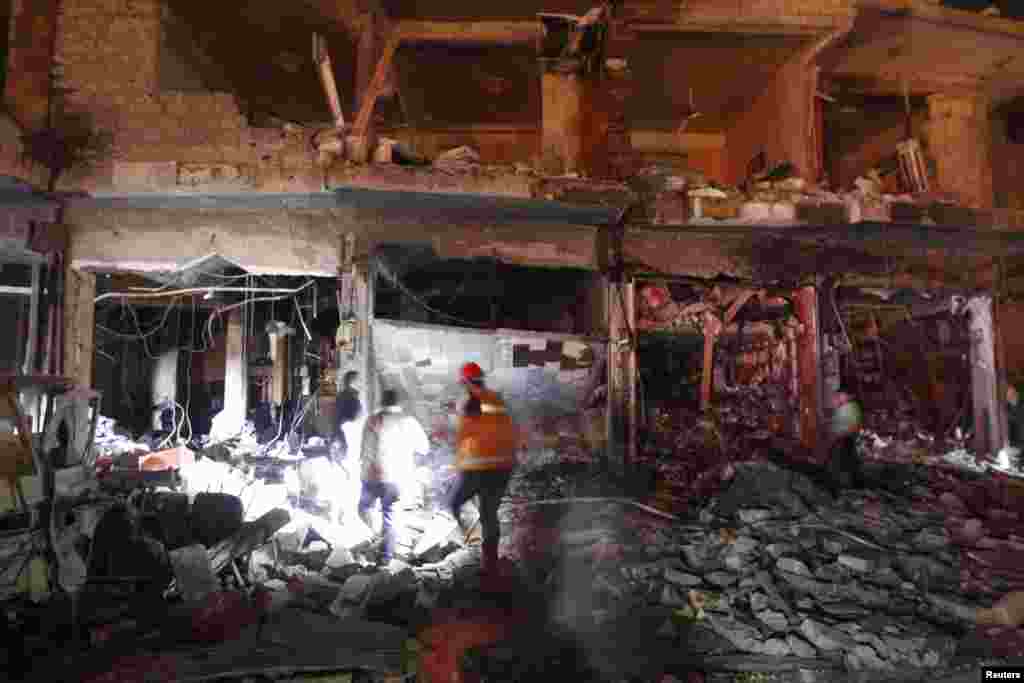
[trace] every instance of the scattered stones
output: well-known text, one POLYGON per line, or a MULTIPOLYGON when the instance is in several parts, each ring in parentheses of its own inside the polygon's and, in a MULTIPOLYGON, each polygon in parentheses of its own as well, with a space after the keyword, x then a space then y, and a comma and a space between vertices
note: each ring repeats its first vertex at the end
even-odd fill
POLYGON ((771 510, 763 509, 742 509, 737 512, 737 516, 742 523, 747 524, 756 524, 773 518, 774 514, 771 510))
POLYGON ((869 558, 864 557, 860 555, 850 554, 841 554, 838 558, 838 563, 860 573, 866 573, 872 571, 876 564, 869 558))
POLYGON ((797 550, 796 545, 773 543, 766 546, 767 552, 776 559, 783 556, 791 554, 797 550))
POLYGON ((802 576, 810 577, 811 573, 807 565, 800 561, 791 557, 780 557, 776 563, 776 567, 782 572, 802 576))
POLYGON ((828 626, 811 619, 805 619, 800 625, 800 633, 817 648, 824 651, 830 651, 842 649, 848 650, 853 648, 855 644, 851 638, 837 629, 828 626))
POLYGON ((679 571, 671 568, 664 569, 664 576, 665 580, 677 586, 689 588, 701 585, 704 581, 701 577, 691 574, 679 571))
POLYGON ((871 669, 888 669, 895 668, 880 658, 875 650, 868 645, 859 644, 854 647, 852 651, 846 653, 845 660, 847 667, 852 670, 871 669))
POLYGON ((738 577, 733 574, 725 572, 712 572, 705 577, 709 582, 719 587, 727 587, 733 585, 738 581, 738 577))
POLYGON ((787 635, 787 644, 794 655, 803 658, 814 658, 817 654, 817 649, 807 641, 794 634, 787 635))
POLYGON ((662 589, 660 600, 661 604, 671 607, 682 607, 688 604, 685 595, 674 586, 670 585, 665 585, 662 589))
POLYGON ((706 621, 714 632, 729 642, 739 651, 762 654, 765 644, 757 627, 739 620, 733 619, 708 616, 706 621))
POLYGON ((781 612, 770 610, 765 610, 756 613, 757 619, 774 632, 784 632, 788 630, 789 625, 789 621, 786 615, 781 612))

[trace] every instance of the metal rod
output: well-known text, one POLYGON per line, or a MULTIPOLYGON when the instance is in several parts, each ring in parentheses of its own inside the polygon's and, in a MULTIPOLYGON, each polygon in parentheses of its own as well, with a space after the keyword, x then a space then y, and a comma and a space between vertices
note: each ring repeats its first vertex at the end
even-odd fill
POLYGON ((36 352, 38 344, 39 310, 41 287, 41 268, 40 264, 34 264, 32 268, 31 283, 31 292, 27 346, 23 366, 23 374, 31 374, 35 371, 36 352))

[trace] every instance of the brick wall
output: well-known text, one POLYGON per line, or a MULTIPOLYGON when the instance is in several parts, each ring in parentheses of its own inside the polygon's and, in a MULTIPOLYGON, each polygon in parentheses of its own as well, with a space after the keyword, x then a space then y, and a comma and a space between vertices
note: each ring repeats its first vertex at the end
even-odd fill
POLYGON ((940 95, 928 97, 929 119, 926 131, 929 156, 935 160, 939 188, 943 191, 955 194, 962 203, 973 208, 991 208, 994 200, 992 162, 992 128, 989 116, 989 99, 982 97, 960 97, 940 95))
POLYGON ((815 180, 817 162, 809 141, 811 126, 811 99, 813 92, 813 72, 796 56, 780 68, 748 110, 736 119, 726 134, 725 181, 731 183, 739 183, 745 178, 748 164, 763 148, 769 166, 788 161, 797 167, 798 173, 810 180, 815 180))
POLYGON ((1003 143, 993 147, 993 183, 998 207, 1019 210, 1024 210, 1024 144, 1003 143))
POLYGON ((1024 378, 1024 302, 1014 302, 1000 306, 998 313, 1002 343, 1004 347, 1006 370, 1008 375, 1017 378, 1024 378))
POLYGON ((116 188, 129 191, 164 190, 197 184, 197 177, 216 180, 214 189, 263 189, 269 191, 321 188, 308 140, 302 135, 275 129, 250 129, 232 94, 224 92, 185 92, 161 91, 160 82, 161 9, 159 0, 77 0, 66 5, 58 20, 57 59, 64 64, 64 84, 72 90, 67 100, 67 109, 88 114, 96 128, 111 133, 113 145, 109 159, 95 168, 68 174, 63 184, 93 191, 116 188))
POLYGON ((22 132, 15 122, 6 116, 0 116, 0 176, 13 176, 38 187, 45 187, 47 180, 46 169, 39 165, 32 163, 25 158, 21 138, 22 132))
POLYGON ((50 70, 58 0, 12 0, 5 98, 15 117, 23 125, 32 129, 46 125, 50 70))

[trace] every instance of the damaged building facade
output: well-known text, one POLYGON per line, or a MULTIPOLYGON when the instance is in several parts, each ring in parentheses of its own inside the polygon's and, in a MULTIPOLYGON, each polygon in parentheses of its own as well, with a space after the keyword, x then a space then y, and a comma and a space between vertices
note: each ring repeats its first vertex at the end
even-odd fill
MULTIPOLYGON (((755 2, 420 2, 197 3, 192 0, 13 0, 9 6, 0 155, 3 243, 0 296, 12 328, 3 344, 5 545, 0 572, 17 602, 23 654, 71 638, 87 652, 116 652, 117 643, 188 622, 195 638, 222 643, 207 661, 154 654, 147 666, 177 681, 269 670, 267 656, 233 667, 245 646, 315 629, 350 642, 338 652, 310 641, 280 673, 347 670, 350 677, 409 675, 411 622, 423 680, 449 679, 444 627, 477 624, 473 647, 518 638, 516 615, 423 618, 472 577, 479 534, 461 537, 441 504, 451 484, 464 362, 479 364, 525 436, 503 513, 503 553, 544 599, 545 620, 573 632, 593 674, 618 681, 641 666, 646 678, 808 672, 833 681, 857 668, 885 678, 900 666, 935 672, 1021 652, 984 649, 994 640, 1020 647, 1021 577, 1011 566, 1022 548, 1017 384, 1024 380, 1020 286, 1024 87, 1024 26, 1014 7, 899 0, 770 0, 755 2), (390 388, 431 439, 397 517, 399 566, 374 567, 375 533, 358 518, 359 470, 339 455, 338 436, 357 454, 365 418, 390 388), (870 484, 835 500, 818 490, 828 459, 837 396, 852 395, 864 411, 859 444, 870 484), (652 642, 649 660, 604 661, 594 653, 642 633, 652 642), (364 413, 340 428, 336 409, 353 371, 364 413), (830 531, 806 541, 784 519, 814 513, 830 531), (637 603, 651 608, 653 630, 621 626, 637 603), (854 576, 863 593, 829 597, 854 576), (887 604, 877 586, 915 596, 887 604), (865 625, 887 610, 891 631, 865 625), (697 655, 698 631, 718 640, 697 655), (975 630, 955 638, 941 623, 975 630)), ((498 648, 461 667, 459 681, 513 667, 498 648)), ((128 681, 130 664, 104 659, 105 675, 128 681)))

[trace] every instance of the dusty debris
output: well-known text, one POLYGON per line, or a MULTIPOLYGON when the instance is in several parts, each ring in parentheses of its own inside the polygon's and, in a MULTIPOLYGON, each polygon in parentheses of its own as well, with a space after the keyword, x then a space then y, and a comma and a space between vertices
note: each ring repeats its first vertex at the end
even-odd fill
POLYGON ((435 168, 451 171, 466 170, 478 166, 481 162, 479 154, 476 150, 468 146, 461 146, 449 150, 443 153, 436 158, 433 163, 435 168))

